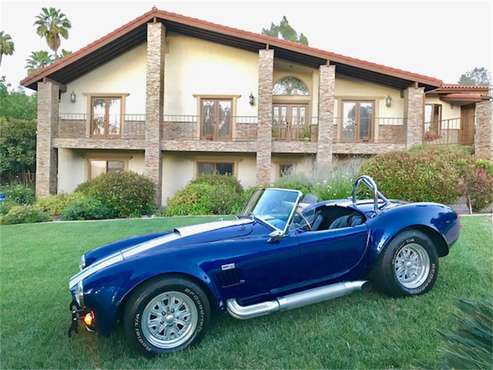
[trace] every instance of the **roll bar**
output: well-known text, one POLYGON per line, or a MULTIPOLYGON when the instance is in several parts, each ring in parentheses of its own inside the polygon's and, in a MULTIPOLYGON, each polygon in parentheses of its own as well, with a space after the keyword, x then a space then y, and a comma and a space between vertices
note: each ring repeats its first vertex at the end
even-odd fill
POLYGON ((378 190, 376 182, 369 176, 363 175, 356 179, 353 185, 352 192, 352 201, 355 205, 357 201, 357 192, 358 186, 362 183, 373 193, 374 207, 374 212, 377 213, 380 211, 379 204, 379 198, 384 202, 383 206, 387 205, 389 202, 387 198, 378 190))

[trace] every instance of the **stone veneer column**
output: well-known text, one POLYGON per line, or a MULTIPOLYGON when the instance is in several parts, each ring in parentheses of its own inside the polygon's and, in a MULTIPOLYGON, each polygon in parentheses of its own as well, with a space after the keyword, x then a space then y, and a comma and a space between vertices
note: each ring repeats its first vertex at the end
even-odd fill
POLYGON ((160 145, 160 125, 163 112, 164 84, 164 68, 165 28, 161 22, 147 23, 146 87, 146 104, 145 153, 145 175, 152 180, 156 188, 156 202, 158 206, 161 205, 162 195, 162 159, 160 145))
POLYGON ((327 64, 320 66, 319 91, 318 135, 316 162, 316 173, 322 173, 331 169, 332 163, 332 150, 334 118, 335 92, 335 66, 327 64))
POLYGON ((257 152, 256 156, 257 164, 257 183, 268 186, 271 182, 271 168, 272 164, 271 160, 272 144, 272 99, 273 77, 273 70, 274 50, 259 50, 258 78, 258 114, 257 137, 257 152))
POLYGON ((481 159, 493 160, 493 130, 492 107, 493 103, 490 101, 484 101, 482 102, 476 103, 475 112, 475 154, 476 158, 481 159))
POLYGON ((59 85, 51 81, 38 82, 37 107, 37 132, 36 165, 36 196, 41 197, 56 193, 57 183, 57 164, 56 151, 53 147, 53 138, 56 132, 58 122, 59 110, 59 85))
POLYGON ((405 117, 407 118, 406 129, 406 145, 408 149, 416 145, 422 144, 423 132, 424 110, 424 88, 410 87, 405 92, 405 117))

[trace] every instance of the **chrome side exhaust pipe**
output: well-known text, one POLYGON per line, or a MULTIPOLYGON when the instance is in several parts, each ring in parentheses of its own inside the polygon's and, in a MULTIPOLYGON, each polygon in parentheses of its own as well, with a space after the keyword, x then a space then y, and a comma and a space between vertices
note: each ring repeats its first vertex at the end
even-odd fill
POLYGON ((347 295, 355 291, 364 289, 369 285, 368 281, 354 281, 352 282, 342 282, 324 286, 303 291, 278 298, 272 301, 268 301, 248 306, 241 306, 236 299, 229 299, 226 304, 228 313, 232 316, 238 319, 247 319, 261 316, 280 311, 284 311, 309 305, 347 295))

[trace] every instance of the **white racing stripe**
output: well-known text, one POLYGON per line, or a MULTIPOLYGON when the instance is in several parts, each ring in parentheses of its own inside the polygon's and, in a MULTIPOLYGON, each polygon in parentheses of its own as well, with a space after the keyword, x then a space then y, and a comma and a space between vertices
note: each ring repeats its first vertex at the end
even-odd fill
POLYGON ((252 220, 246 218, 244 219, 240 219, 225 221, 219 221, 207 223, 176 228, 174 229, 181 235, 179 236, 185 237, 201 233, 215 230, 227 227, 240 225, 247 224, 252 222, 252 220))

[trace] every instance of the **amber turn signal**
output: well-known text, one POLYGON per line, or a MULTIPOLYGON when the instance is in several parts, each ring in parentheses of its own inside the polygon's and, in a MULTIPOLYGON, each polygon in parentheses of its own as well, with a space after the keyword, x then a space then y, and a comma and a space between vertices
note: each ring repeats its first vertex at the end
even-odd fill
POLYGON ((94 313, 91 311, 84 316, 83 320, 86 326, 87 325, 88 327, 92 327, 92 326, 94 322, 94 313))

